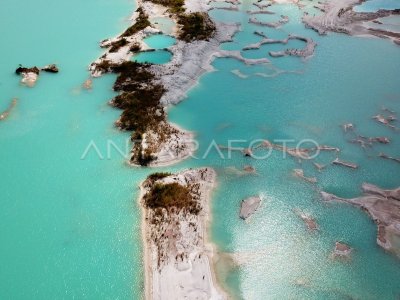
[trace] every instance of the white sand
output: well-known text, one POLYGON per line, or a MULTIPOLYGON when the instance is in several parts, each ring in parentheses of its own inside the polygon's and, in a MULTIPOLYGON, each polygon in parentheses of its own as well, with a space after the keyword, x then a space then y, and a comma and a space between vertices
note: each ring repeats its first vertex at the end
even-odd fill
MULTIPOLYGON (((216 172, 208 167, 200 169, 190 169, 156 181, 160 183, 171 183, 175 182, 185 186, 189 184, 199 184, 201 211, 198 215, 186 214, 169 214, 162 222, 155 225, 149 223, 153 210, 144 209, 142 215, 142 224, 145 253, 146 287, 146 299, 226 299, 227 295, 217 286, 213 266, 213 248, 207 239, 207 227, 210 215, 209 204, 210 195, 215 183, 216 172), (158 236, 161 247, 157 248, 152 237, 158 236), (160 253, 164 254, 160 264, 158 264, 160 253)), ((141 198, 150 189, 141 184, 141 198)))

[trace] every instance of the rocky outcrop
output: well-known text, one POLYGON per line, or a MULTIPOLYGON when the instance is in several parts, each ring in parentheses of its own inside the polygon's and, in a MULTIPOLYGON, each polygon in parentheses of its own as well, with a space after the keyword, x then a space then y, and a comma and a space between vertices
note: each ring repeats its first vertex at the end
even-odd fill
POLYGON ((348 245, 342 242, 336 241, 335 243, 335 247, 333 251, 333 257, 344 258, 349 258, 352 251, 352 248, 348 245))
POLYGON ((21 83, 30 87, 33 87, 35 84, 41 71, 43 71, 53 73, 58 73, 59 71, 58 67, 54 64, 50 64, 45 66, 41 68, 34 66, 36 67, 29 67, 31 68, 24 67, 20 65, 15 71, 16 74, 22 76, 21 83))
POLYGON ((261 202, 261 200, 260 196, 253 196, 242 200, 240 210, 239 217, 244 220, 246 220, 255 213, 260 206, 261 202))
POLYGON ((43 71, 51 73, 58 73, 59 71, 58 67, 54 64, 49 64, 51 65, 47 65, 41 68, 41 71, 43 71))

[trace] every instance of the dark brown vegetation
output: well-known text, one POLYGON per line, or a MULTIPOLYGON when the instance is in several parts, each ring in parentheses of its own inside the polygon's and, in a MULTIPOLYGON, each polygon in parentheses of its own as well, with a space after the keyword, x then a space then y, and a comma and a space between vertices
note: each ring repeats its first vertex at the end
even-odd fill
MULTIPOLYGON (((159 101, 165 92, 164 86, 156 82, 155 75, 149 70, 151 64, 129 61, 118 64, 114 64, 107 60, 103 55, 103 60, 96 65, 96 70, 105 73, 111 72, 119 74, 113 86, 114 90, 121 93, 109 102, 113 105, 123 110, 120 119, 115 123, 119 128, 125 130, 133 131, 131 139, 135 142, 132 151, 131 162, 144 166, 148 165, 157 158, 153 153, 157 152, 158 148, 172 134, 179 132, 166 122, 166 116, 163 107, 159 101), (157 141, 149 144, 147 138, 146 141, 147 146, 144 150, 142 142, 145 134, 150 132, 155 133, 158 137, 157 141)), ((184 14, 184 0, 146 0, 168 7, 170 13, 175 14, 182 29, 179 38, 188 42, 195 40, 205 40, 212 36, 215 30, 214 24, 206 13, 196 13, 184 14)), ((120 37, 121 38, 110 45, 110 52, 115 52, 122 47, 128 44, 126 37, 128 37, 151 25, 143 9, 140 6, 137 10, 138 16, 135 23, 126 30, 120 37)), ((140 51, 140 45, 134 44, 129 51, 135 52, 140 51)))
POLYGON ((16 69, 15 73, 19 75, 19 74, 24 73, 34 73, 38 75, 40 71, 41 70, 37 67, 34 67, 30 68, 22 67, 21 65, 16 69))
POLYGON ((169 8, 169 12, 175 14, 183 13, 185 11, 184 4, 184 0, 146 0, 153 3, 161 5, 169 8))
POLYGON ((148 180, 152 183, 160 179, 162 179, 166 177, 171 175, 171 173, 167 172, 155 172, 157 173, 153 173, 148 176, 147 179, 148 180))
POLYGON ((189 42, 196 40, 207 40, 212 37, 215 31, 215 26, 213 22, 207 13, 196 12, 188 14, 180 14, 178 18, 178 22, 181 26, 181 32, 179 36, 180 39, 189 42))
POLYGON ((111 105, 124 110, 116 124, 120 129, 125 130, 133 131, 132 138, 135 143, 133 149, 131 162, 144 166, 148 165, 157 158, 152 154, 156 149, 149 148, 143 149, 141 142, 145 133, 151 131, 157 133, 160 139, 160 143, 164 141, 168 135, 172 133, 172 128, 166 125, 166 118, 163 106, 160 104, 160 100, 165 91, 163 86, 154 82, 155 75, 149 71, 150 64, 141 63, 130 61, 124 62, 120 64, 114 64, 104 59, 100 64, 97 65, 97 69, 106 72, 113 72, 119 74, 113 87, 115 91, 122 92, 110 101, 111 105))
POLYGON ((113 53, 118 51, 121 47, 126 46, 128 44, 128 40, 127 42, 126 38, 121 38, 121 39, 114 41, 116 42, 111 43, 111 49, 110 47, 109 52, 113 53))
POLYGON ((155 211, 156 215, 160 215, 162 210, 165 209, 168 213, 171 212, 178 213, 181 211, 196 215, 200 212, 201 206, 198 200, 198 193, 196 192, 198 188, 198 184, 188 185, 190 186, 184 186, 176 182, 164 184, 155 182, 147 193, 143 196, 143 204, 147 209, 151 209, 155 211))
POLYGON ((131 36, 136 33, 142 30, 151 25, 151 24, 148 19, 148 16, 146 15, 141 7, 140 7, 136 10, 139 14, 137 18, 136 17, 135 23, 131 26, 122 34, 121 33, 121 37, 126 37, 131 36))
MULTIPOLYGON (((147 192, 142 199, 142 204, 146 209, 145 216, 150 228, 149 237, 153 242, 157 249, 157 263, 159 268, 168 258, 169 244, 179 237, 180 217, 190 218, 188 215, 198 216, 202 209, 200 198, 200 183, 189 182, 185 179, 186 184, 181 184, 177 182, 164 183, 159 180, 172 175, 168 173, 155 173, 148 176, 142 185, 147 192)), ((191 226, 193 226, 196 232, 196 223, 191 222, 191 226)))
POLYGON ((130 49, 130 51, 136 53, 134 52, 139 52, 141 50, 141 46, 137 43, 136 43, 132 45, 130 49))
POLYGON ((207 40, 212 36, 215 31, 215 26, 213 22, 207 13, 203 12, 185 13, 184 0, 147 0, 153 3, 162 5, 168 7, 168 11, 176 16, 181 27, 181 32, 179 36, 179 39, 189 42, 195 40, 207 40))

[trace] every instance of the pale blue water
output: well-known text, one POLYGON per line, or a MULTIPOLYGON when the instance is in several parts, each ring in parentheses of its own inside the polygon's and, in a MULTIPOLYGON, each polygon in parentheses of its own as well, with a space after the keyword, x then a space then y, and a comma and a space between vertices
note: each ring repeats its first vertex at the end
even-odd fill
POLYGON ((150 48, 157 49, 162 49, 167 48, 175 44, 175 38, 172 37, 167 35, 158 34, 156 35, 152 35, 144 39, 144 41, 150 48))
POLYGON ((400 1, 398 0, 368 0, 359 5, 355 6, 354 10, 356 11, 365 12, 372 12, 376 11, 380 9, 396 9, 400 8, 400 1))
MULTIPOLYGON (((252 8, 250 0, 245 0, 240 12, 215 10, 210 13, 217 20, 242 22, 242 31, 236 35, 233 42, 222 45, 226 49, 237 49, 259 40, 252 31, 263 30, 272 38, 284 38, 289 32, 311 37, 318 42, 315 55, 306 61, 293 57, 271 59, 272 65, 246 66, 232 59, 218 59, 213 64, 217 71, 204 75, 185 101, 170 111, 170 120, 196 133, 200 143, 199 158, 205 153, 211 139, 226 145, 228 139, 310 139, 342 148, 341 158, 359 163, 361 169, 354 171, 339 167, 329 167, 319 175, 310 163, 299 164, 291 159, 284 159, 276 151, 268 160, 251 160, 235 152, 232 159, 221 159, 214 150, 204 159, 190 159, 175 166, 156 170, 173 171, 187 167, 212 166, 218 171, 218 187, 213 196, 212 207, 213 212, 212 237, 220 252, 237 253, 243 263, 230 272, 225 283, 240 299, 397 299, 400 294, 400 261, 376 246, 376 227, 366 214, 355 208, 340 204, 327 205, 320 201, 317 189, 323 189, 344 196, 358 196, 361 183, 367 181, 388 188, 400 186, 400 164, 367 156, 358 146, 347 143, 339 125, 345 122, 354 122, 360 133, 369 136, 386 135, 394 141, 389 145, 376 146, 376 150, 399 157, 400 135, 370 119, 384 105, 400 112, 400 48, 385 40, 352 37, 334 34, 322 37, 297 22, 303 13, 290 5, 274 5, 269 9, 290 16, 291 22, 278 30, 247 24, 248 16, 242 12, 252 8), (237 218, 241 198, 258 193, 266 197, 260 209, 247 224, 237 218), (349 263, 332 260, 329 256, 337 239, 349 243, 355 250, 349 263), (299 209, 314 216, 320 227, 319 233, 310 234, 292 209, 299 209), (234 166, 240 169, 247 164, 254 164, 260 176, 236 177, 225 169, 234 166), (302 167, 307 176, 317 176, 319 181, 316 188, 293 177, 290 170, 302 167), (289 71, 298 70, 302 73, 284 73, 274 77, 263 77, 256 74, 272 75, 276 68, 289 71), (233 74, 231 70, 239 70, 250 77, 243 79, 233 74), (306 285, 302 286, 294 284, 300 280, 306 285)), ((78 88, 88 76, 86 66, 102 53, 97 42, 124 30, 133 5, 131 1, 71 1, 60 3, 48 0, 18 2, 5 0, 0 11, 0 21, 3 43, 0 59, 0 110, 5 109, 13 96, 20 99, 10 118, 0 123, 1 187, 0 208, 0 299, 138 299, 143 296, 143 277, 137 185, 152 170, 127 167, 116 150, 111 149, 111 159, 99 159, 93 150, 83 161, 80 156, 93 139, 106 158, 108 138, 122 149, 129 134, 120 132, 112 126, 121 112, 108 106, 107 102, 113 95, 111 89, 115 76, 107 76, 94 80, 92 92, 78 88), (18 64, 42 65, 54 62, 60 65, 60 74, 41 74, 36 86, 31 89, 19 85, 20 78, 12 73, 18 64)), ((294 41, 286 45, 264 45, 260 50, 244 52, 245 57, 265 57, 270 50, 302 46, 302 42, 294 41)), ((326 164, 331 157, 322 154, 316 161, 326 164)), ((277 16, 259 15, 261 20, 276 20, 277 16)))
POLYGON ((133 57, 133 60, 138 62, 141 63, 149 63, 160 64, 164 64, 170 61, 172 57, 172 53, 166 50, 155 50, 157 51, 143 52, 142 52, 138 54, 133 57))

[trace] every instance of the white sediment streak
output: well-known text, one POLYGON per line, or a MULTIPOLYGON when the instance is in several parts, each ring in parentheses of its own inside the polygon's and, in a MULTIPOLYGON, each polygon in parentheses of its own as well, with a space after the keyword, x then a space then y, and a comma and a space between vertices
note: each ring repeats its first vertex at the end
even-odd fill
POLYGON ((141 186, 141 199, 143 203, 143 196, 150 191, 154 184, 162 185, 176 183, 185 187, 198 186, 194 200, 198 202, 201 211, 194 214, 177 210, 168 210, 164 209, 156 214, 162 217, 156 222, 151 222, 155 217, 155 210, 150 208, 144 208, 142 216, 142 224, 144 243, 144 254, 146 282, 146 299, 227 299, 226 294, 217 286, 213 266, 213 248, 207 238, 207 227, 210 215, 209 203, 211 191, 214 187, 216 174, 214 170, 209 168, 191 169, 153 181, 145 181, 141 186))

